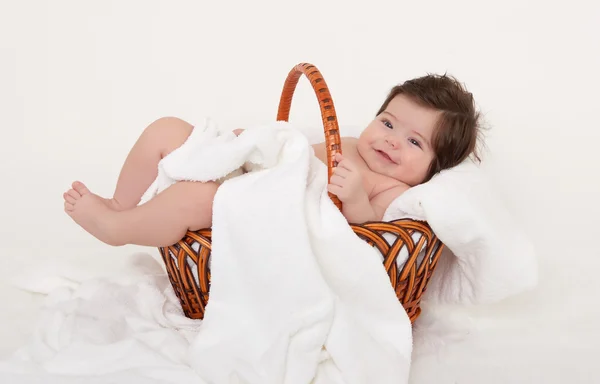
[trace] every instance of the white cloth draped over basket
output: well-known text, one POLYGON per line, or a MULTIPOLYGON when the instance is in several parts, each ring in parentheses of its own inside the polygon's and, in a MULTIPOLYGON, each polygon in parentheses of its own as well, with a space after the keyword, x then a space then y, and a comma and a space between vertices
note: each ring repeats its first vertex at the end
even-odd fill
MULTIPOLYGON (((246 383, 407 383, 410 366, 412 346, 411 323, 391 287, 377 251, 356 236, 327 195, 327 167, 314 157, 307 137, 283 121, 245 130, 239 137, 229 133, 220 134, 216 125, 206 118, 183 146, 165 158, 159 165, 159 175, 146 194, 147 199, 179 180, 224 180, 214 200, 210 300, 203 320, 194 322, 171 314, 177 303, 162 276, 131 278, 130 282, 99 280, 61 289, 62 295, 52 294, 44 310, 46 322, 41 323, 32 340, 7 363, 0 365, 0 381, 18 372, 50 379, 80 375, 83 379, 108 377, 115 382, 131 382, 136 371, 151 382, 246 383), (141 296, 137 286, 150 286, 161 283, 152 295, 141 296), (95 312, 90 308, 104 308, 96 324, 83 319, 95 312), (47 346, 50 334, 70 335, 47 346), (249 172, 238 177, 227 178, 228 173, 238 172, 241 166, 249 172), (173 346, 169 354, 161 353, 162 343, 173 346), (110 331, 118 324, 118 332, 98 332, 92 325, 110 331), (116 305, 115 301, 137 303, 127 307, 116 305), (98 361, 98 351, 111 351, 98 361), (168 309, 170 316, 160 315, 168 309)), ((408 217, 426 220, 447 248, 425 294, 439 301, 459 303, 487 303, 535 286, 537 277, 533 248, 492 196, 478 168, 468 161, 403 194, 389 207, 384 220, 408 217)), ((22 282, 23 289, 40 290, 40 279, 22 282)))

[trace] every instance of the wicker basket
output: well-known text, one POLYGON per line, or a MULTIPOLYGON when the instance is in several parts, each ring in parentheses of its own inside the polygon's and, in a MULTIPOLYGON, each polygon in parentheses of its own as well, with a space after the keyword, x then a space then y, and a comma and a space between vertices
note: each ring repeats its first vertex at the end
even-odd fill
MULTIPOLYGON (((413 323, 420 314, 420 301, 443 249, 443 245, 433 233, 427 223, 404 219, 390 222, 373 222, 350 225, 357 236, 378 249, 382 256, 383 265, 389 276, 391 284, 413 323), (397 259, 400 252, 407 256, 407 260, 399 266, 397 259)), ((172 285, 180 301, 185 315, 190 318, 202 319, 209 299, 210 281, 209 259, 211 254, 211 229, 205 229, 193 232, 188 232, 184 238, 172 246, 158 248, 166 265, 166 269, 172 285)), ((303 63, 294 67, 286 79, 282 93, 277 117, 278 121, 288 121, 292 98, 300 76, 304 74, 309 80, 319 101, 326 140, 328 173, 330 178, 335 165, 334 154, 341 151, 341 142, 335 108, 328 88, 320 72, 314 65, 303 63)), ((335 195, 329 194, 332 200, 341 210, 341 203, 335 195)))

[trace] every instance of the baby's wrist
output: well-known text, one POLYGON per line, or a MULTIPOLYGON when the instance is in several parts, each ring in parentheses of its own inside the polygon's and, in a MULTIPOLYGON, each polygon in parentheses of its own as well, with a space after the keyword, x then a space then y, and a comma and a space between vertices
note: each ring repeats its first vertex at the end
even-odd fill
POLYGON ((364 198, 346 202, 343 202, 342 209, 344 215, 349 222, 357 223, 361 223, 369 221, 376 221, 375 213, 371 205, 367 195, 365 194, 364 198))

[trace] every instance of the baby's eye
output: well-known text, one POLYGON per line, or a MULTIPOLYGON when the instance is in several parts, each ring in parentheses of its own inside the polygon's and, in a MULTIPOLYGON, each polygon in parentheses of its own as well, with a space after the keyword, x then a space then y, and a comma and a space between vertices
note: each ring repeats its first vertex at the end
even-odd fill
POLYGON ((388 128, 390 129, 394 129, 393 128, 392 124, 388 121, 387 120, 383 120, 384 125, 388 128))
POLYGON ((409 139, 409 142, 414 145, 418 146, 420 148, 421 146, 419 142, 417 140, 413 139, 409 139))

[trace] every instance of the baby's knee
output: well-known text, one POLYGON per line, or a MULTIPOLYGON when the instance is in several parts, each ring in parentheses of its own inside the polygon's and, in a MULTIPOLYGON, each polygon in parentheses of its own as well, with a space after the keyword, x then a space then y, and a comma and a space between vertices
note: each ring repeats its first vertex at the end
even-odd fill
POLYGON ((182 145, 188 138, 193 130, 193 126, 187 122, 176 117, 163 117, 156 120, 151 124, 149 125, 143 135, 149 140, 156 143, 160 149, 161 156, 163 157, 182 145))
POLYGON ((168 116, 166 117, 162 117, 157 119, 148 126, 148 129, 160 132, 168 132, 172 133, 175 132, 179 132, 190 133, 193 127, 191 124, 177 117, 168 116))

